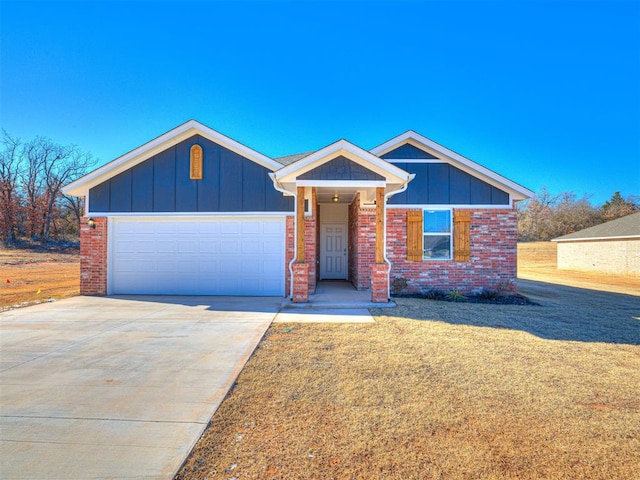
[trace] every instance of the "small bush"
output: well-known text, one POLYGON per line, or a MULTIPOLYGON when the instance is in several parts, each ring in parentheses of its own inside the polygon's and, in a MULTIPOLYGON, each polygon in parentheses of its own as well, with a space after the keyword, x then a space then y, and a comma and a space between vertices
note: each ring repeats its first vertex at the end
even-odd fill
POLYGON ((482 289, 481 291, 477 293, 476 297, 481 300, 487 300, 491 301, 496 300, 502 295, 499 291, 490 289, 482 289))
POLYGON ((449 291, 446 296, 446 299, 451 300, 449 301, 463 302, 467 300, 467 297, 459 290, 454 289, 454 290, 449 291))
POLYGON ((431 300, 441 300, 445 298, 446 296, 444 292, 440 290, 436 289, 431 289, 424 291, 420 296, 423 298, 431 300))

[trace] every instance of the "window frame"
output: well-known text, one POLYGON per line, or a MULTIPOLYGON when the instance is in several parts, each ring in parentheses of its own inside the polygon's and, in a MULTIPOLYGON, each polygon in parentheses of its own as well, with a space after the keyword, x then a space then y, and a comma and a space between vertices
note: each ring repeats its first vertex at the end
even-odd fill
POLYGON ((453 208, 422 208, 422 220, 423 224, 422 228, 423 242, 423 247, 422 258, 426 261, 452 261, 454 258, 453 242, 454 232, 454 225, 453 208), (449 236, 449 256, 446 258, 437 258, 426 256, 426 236, 449 236), (449 216, 449 232, 427 232, 425 231, 427 223, 426 218, 426 214, 433 212, 448 212, 449 216))

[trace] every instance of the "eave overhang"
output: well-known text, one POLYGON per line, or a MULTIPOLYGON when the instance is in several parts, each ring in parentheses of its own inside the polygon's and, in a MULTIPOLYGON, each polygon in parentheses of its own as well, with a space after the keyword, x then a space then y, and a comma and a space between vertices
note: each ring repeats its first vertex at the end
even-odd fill
POLYGON ((297 186, 325 186, 329 187, 334 186, 361 188, 370 188, 382 186, 392 189, 398 188, 411 180, 413 176, 396 166, 345 140, 340 140, 308 155, 294 163, 282 168, 271 174, 272 179, 281 187, 293 194, 297 186), (304 180, 299 177, 338 157, 344 157, 381 176, 382 180, 375 181, 343 179, 337 180, 304 180))
POLYGON ((67 185, 62 189, 65 194, 77 196, 86 196, 90 189, 142 162, 181 142, 190 138, 195 135, 199 135, 259 164, 272 171, 282 168, 282 164, 196 121, 190 120, 149 142, 91 172, 77 180, 67 185))
MULTIPOLYGON (((374 155, 380 157, 403 145, 408 143, 424 150, 432 154, 442 161, 449 163, 457 168, 485 181, 490 184, 510 194, 511 199, 515 201, 519 201, 528 199, 534 197, 534 192, 461 155, 413 131, 410 130, 376 147, 370 151, 374 155)), ((436 160, 429 160, 429 162, 436 162, 436 160)), ((403 162, 400 158, 397 162, 403 162)), ((390 158, 389 162, 394 162, 390 158)))

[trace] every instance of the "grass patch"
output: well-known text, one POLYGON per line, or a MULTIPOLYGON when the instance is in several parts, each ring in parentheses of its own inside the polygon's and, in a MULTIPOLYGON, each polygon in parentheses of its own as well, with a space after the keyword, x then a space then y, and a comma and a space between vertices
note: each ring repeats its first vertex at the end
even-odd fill
MULTIPOLYGON (((422 299, 398 299, 399 306, 392 310, 377 310, 375 324, 291 324, 272 327, 239 377, 233 391, 220 408, 177 479, 281 478, 302 479, 446 479, 633 478, 640 469, 640 347, 636 344, 608 343, 596 326, 609 319, 554 318, 567 324, 561 332, 551 332, 556 306, 528 307, 426 301, 422 299), (578 341, 564 330, 593 329, 592 341, 578 341), (545 338, 535 328, 559 338, 566 334, 571 339, 545 338)), ((626 316, 632 305, 617 312, 626 337, 638 336, 638 325, 626 316)))

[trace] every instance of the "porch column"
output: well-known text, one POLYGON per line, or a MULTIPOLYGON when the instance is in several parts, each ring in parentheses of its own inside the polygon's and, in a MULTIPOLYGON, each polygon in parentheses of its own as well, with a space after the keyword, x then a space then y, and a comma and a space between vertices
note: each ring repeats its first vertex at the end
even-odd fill
POLYGON ((372 302, 380 303, 384 303, 388 302, 389 295, 388 288, 388 280, 389 266, 384 260, 384 218, 385 214, 384 195, 384 187, 376 187, 376 232, 375 255, 376 263, 371 266, 371 296, 372 302))
POLYGON ((297 187, 296 229, 296 263, 293 264, 293 286, 292 299, 294 303, 304 303, 308 302, 309 289, 308 280, 308 271, 309 265, 305 263, 305 201, 304 197, 305 193, 305 187, 297 187))
POLYGON ((305 226, 304 207, 305 203, 304 201, 305 187, 297 187, 297 204, 296 227, 296 234, 297 250, 296 263, 305 263, 305 226))
POLYGON ((376 187, 376 236, 375 255, 376 263, 379 264, 384 263, 384 191, 384 187, 376 187))

